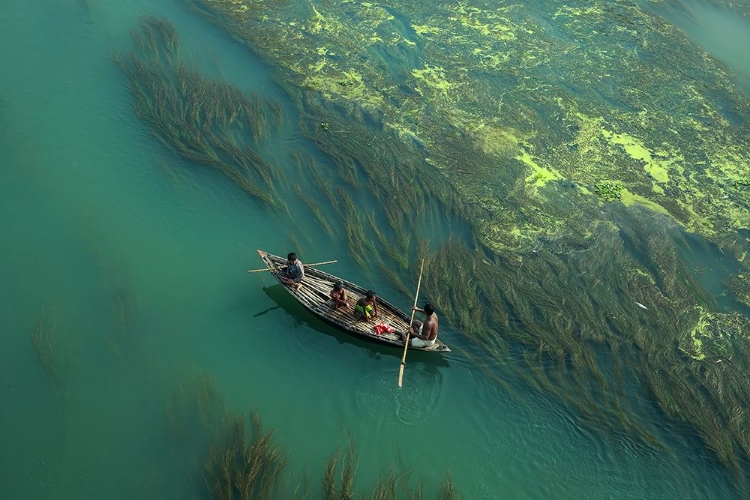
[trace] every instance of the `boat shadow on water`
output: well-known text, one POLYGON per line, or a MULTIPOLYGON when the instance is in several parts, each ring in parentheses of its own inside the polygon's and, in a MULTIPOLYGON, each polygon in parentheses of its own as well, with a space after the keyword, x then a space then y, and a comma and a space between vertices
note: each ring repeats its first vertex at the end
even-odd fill
MULTIPOLYGON (((334 338, 341 344, 351 344, 367 350, 369 356, 375 359, 379 359, 383 356, 401 357, 404 347, 393 347, 385 345, 346 333, 324 321, 308 310, 297 301, 285 290, 284 285, 277 284, 261 288, 276 305, 255 313, 252 317, 259 317, 277 309, 282 309, 294 319, 295 323, 304 325, 326 335, 334 338)), ((410 350, 406 361, 418 362, 433 366, 449 366, 449 361, 446 357, 416 350, 410 350)))

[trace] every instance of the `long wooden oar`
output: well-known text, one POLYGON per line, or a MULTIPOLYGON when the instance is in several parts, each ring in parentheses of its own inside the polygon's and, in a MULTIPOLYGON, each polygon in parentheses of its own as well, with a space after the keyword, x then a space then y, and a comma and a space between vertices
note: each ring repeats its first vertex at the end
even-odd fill
POLYGON ((424 257, 421 262, 421 265, 417 288, 414 301, 414 305, 412 311, 410 322, 405 341, 404 349, 402 357, 399 371, 398 382, 398 387, 401 388, 407 352, 410 338, 411 331, 418 299, 424 265, 424 257))
MULTIPOLYGON (((270 271, 274 271, 283 269, 287 267, 287 264, 282 266, 272 268, 268 268, 251 270, 246 271, 249 273, 260 272, 270 271)), ((303 264, 304 267, 318 266, 327 264, 336 263, 338 260, 330 260, 332 261, 327 261, 308 264, 303 264)))

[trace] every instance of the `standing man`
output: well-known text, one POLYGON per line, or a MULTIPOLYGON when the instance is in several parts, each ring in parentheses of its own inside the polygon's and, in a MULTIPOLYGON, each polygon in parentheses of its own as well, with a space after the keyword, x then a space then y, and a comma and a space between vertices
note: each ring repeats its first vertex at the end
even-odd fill
POLYGON ((292 252, 288 254, 286 267, 282 272, 280 279, 285 285, 293 286, 297 290, 301 289, 301 282, 304 277, 304 270, 302 262, 297 257, 296 253, 292 252))
MULTIPOLYGON (((434 310, 434 306, 430 303, 426 303, 423 309, 416 307, 412 308, 416 311, 422 312, 426 316, 424 322, 413 320, 412 329, 410 337, 411 340, 410 345, 413 347, 429 347, 435 344, 439 330, 438 317, 434 310)), ((406 334, 402 334, 402 341, 405 341, 406 334)))

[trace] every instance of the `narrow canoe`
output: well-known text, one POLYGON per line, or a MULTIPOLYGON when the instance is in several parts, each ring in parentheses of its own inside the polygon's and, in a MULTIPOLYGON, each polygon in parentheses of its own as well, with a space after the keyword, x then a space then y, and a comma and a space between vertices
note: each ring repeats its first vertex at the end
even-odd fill
MULTIPOLYGON (((402 349, 404 345, 400 332, 405 333, 408 329, 410 316, 378 296, 378 317, 369 323, 354 315, 354 305, 366 292, 365 288, 313 267, 304 266, 305 276, 300 289, 284 285, 285 289, 300 303, 311 312, 328 323, 352 335, 379 343, 402 349), (336 281, 341 281, 346 292, 348 307, 334 310, 330 300, 330 293, 336 281), (383 323, 392 327, 394 332, 377 334, 373 325, 383 323)), ((276 269, 287 264, 285 258, 258 250, 258 254, 273 276, 280 282, 283 272, 276 269)), ((425 347, 409 347, 409 350, 415 350, 431 352, 450 352, 449 347, 438 339, 433 346, 425 347)))

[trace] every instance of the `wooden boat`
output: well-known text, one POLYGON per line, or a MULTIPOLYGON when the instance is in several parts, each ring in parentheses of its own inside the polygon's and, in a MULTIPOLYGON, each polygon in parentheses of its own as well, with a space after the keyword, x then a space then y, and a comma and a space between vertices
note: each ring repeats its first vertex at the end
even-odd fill
MULTIPOLYGON (((312 267, 304 266, 305 276, 299 290, 284 284, 285 289, 300 303, 314 314, 330 324, 352 335, 383 344, 403 349, 404 345, 401 334, 407 332, 411 317, 381 298, 377 297, 378 317, 369 322, 363 320, 353 312, 355 304, 366 293, 366 289, 358 285, 312 267), (330 298, 330 292, 337 281, 341 281, 346 292, 348 307, 334 310, 330 298), (383 324, 391 326, 394 332, 376 333, 375 324, 383 324)), ((287 259, 258 250, 258 254, 272 274, 279 282, 284 273, 280 268, 286 265, 287 259)), ((438 339, 431 347, 409 347, 409 350, 415 350, 433 352, 450 352, 450 348, 438 339)))

